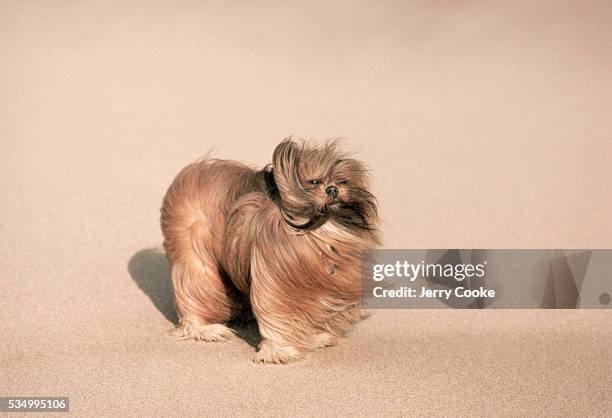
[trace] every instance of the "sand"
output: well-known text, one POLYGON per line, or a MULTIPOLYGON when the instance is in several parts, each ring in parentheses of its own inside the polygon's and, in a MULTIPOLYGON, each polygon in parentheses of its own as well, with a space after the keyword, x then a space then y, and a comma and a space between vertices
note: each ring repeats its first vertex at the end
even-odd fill
POLYGON ((225 344, 179 342, 165 335, 175 317, 158 219, 162 195, 179 169, 213 148, 215 156, 262 165, 269 162, 274 145, 289 134, 309 138, 342 137, 372 169, 386 248, 612 248, 612 94, 612 8, 609 2, 348 2, 0 2, 0 296, 0 396, 69 396, 71 413, 81 416, 356 415, 576 415, 609 416, 612 408, 612 333, 610 310, 485 310, 378 310, 358 325, 338 346, 313 353, 304 361, 286 367, 253 365, 257 331, 243 326, 236 341, 225 344))

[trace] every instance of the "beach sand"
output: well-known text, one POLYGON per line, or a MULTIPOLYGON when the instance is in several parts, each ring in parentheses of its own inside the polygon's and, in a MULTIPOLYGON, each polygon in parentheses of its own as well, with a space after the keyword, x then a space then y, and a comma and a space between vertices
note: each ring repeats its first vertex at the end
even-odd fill
POLYGON ((226 344, 180 342, 165 335, 176 319, 158 219, 162 196, 179 169, 212 149, 215 157, 236 159, 260 166, 270 162, 273 147, 287 135, 318 139, 341 137, 372 169, 374 191, 379 200, 385 248, 612 248, 612 24, 612 3, 604 1, 479 2, 163 2, 19 2, 1 1, 0 6, 0 176, 0 396, 70 396, 70 411, 79 416, 174 416, 263 415, 267 416, 418 415, 609 416, 612 408, 612 332, 610 310, 379 310, 357 325, 337 346, 312 353, 304 361, 287 366, 260 366, 251 362, 259 335, 254 327, 239 326, 237 339, 226 344))

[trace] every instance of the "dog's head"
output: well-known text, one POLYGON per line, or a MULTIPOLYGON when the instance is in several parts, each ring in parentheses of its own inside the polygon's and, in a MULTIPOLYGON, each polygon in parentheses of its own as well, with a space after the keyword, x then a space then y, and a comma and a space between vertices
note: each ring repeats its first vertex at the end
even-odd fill
POLYGON ((374 227, 377 219, 376 199, 368 190, 368 171, 364 164, 350 157, 339 149, 338 141, 334 140, 317 145, 293 138, 287 138, 277 146, 273 154, 272 171, 279 194, 281 208, 286 221, 297 228, 307 228, 333 218, 338 222, 348 227, 369 229, 374 227))

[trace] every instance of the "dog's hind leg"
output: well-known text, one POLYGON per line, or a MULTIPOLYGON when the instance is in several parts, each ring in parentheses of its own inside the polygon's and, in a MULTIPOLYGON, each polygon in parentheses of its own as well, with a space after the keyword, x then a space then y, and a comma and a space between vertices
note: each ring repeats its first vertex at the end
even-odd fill
POLYGON ((186 263, 180 262, 172 266, 172 277, 175 290, 175 301, 179 317, 179 326, 171 331, 171 335, 184 339, 208 341, 227 341, 233 337, 233 331, 224 324, 232 318, 232 305, 217 270, 201 262, 193 261, 186 263))
POLYGON ((227 341, 233 337, 234 332, 224 324, 230 320, 236 311, 238 304, 230 284, 224 280, 216 262, 206 248, 202 239, 204 231, 202 225, 195 223, 186 233, 175 236, 176 240, 171 243, 166 240, 166 247, 172 246, 171 269, 175 298, 175 302, 180 320, 178 327, 171 331, 171 334, 183 339, 187 339, 207 341, 227 341))

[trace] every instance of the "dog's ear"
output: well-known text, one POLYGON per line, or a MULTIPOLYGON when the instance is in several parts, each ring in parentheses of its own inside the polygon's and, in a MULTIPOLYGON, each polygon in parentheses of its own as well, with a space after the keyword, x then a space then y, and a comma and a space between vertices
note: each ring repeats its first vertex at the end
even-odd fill
POLYGON ((309 221, 309 217, 305 215, 308 211, 307 197, 299 175, 299 168, 300 158, 304 150, 305 144, 303 140, 292 137, 288 137, 279 144, 274 151, 272 161, 272 171, 276 185, 280 195, 282 212, 286 221, 292 225, 304 225, 309 221))
POLYGON ((278 185, 282 185, 286 187, 291 187, 290 182, 299 181, 297 169, 297 165, 299 160, 299 156, 304 146, 303 141, 292 137, 288 137, 279 144, 274 151, 272 161, 274 177, 278 185))
MULTIPOLYGON (((274 151, 272 161, 274 179, 284 201, 291 200, 290 194, 299 194, 303 189, 299 175, 298 167, 301 154, 304 148, 304 144, 303 140, 297 139, 292 137, 288 137, 279 144, 274 151)), ((294 196, 294 198, 300 198, 300 196, 294 196)))

